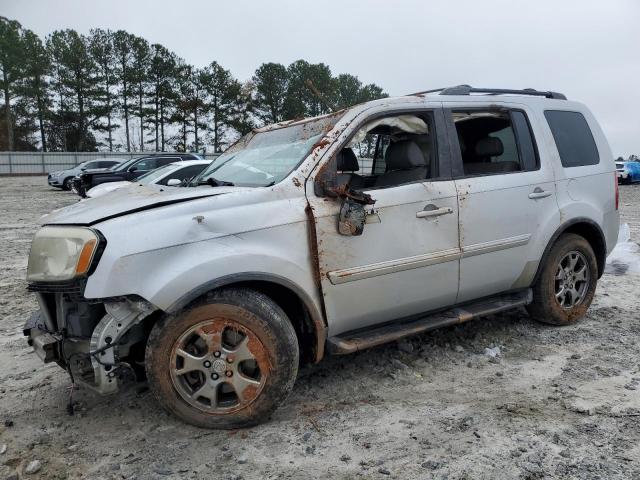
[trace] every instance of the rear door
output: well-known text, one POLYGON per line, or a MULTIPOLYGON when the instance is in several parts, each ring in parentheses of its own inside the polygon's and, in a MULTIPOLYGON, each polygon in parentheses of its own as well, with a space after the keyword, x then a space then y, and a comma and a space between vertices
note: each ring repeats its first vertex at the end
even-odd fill
POLYGON ((454 173, 459 206, 461 259, 458 303, 480 298, 502 292, 529 286, 535 274, 540 257, 552 232, 558 227, 559 220, 553 167, 543 150, 537 148, 536 139, 543 136, 536 130, 537 118, 525 105, 493 104, 471 108, 448 103, 446 116, 450 132, 454 173))

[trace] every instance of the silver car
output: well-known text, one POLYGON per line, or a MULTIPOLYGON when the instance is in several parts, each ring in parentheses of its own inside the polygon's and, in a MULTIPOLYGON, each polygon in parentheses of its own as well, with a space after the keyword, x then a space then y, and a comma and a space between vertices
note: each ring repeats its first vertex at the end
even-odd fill
POLYGON ((96 159, 94 160, 86 161, 74 167, 69 169, 51 172, 48 175, 47 181, 50 186, 67 190, 71 190, 71 183, 72 179, 84 171, 91 169, 97 169, 106 170, 126 160, 124 159, 96 159))
POLYGON ((617 183, 613 157, 601 128, 585 106, 554 92, 479 89, 463 86, 374 101, 320 117, 286 122, 253 131, 231 147, 197 177, 189 188, 170 189, 152 185, 132 187, 76 204, 44 217, 31 247, 26 280, 41 306, 24 327, 30 343, 45 362, 55 361, 88 386, 104 394, 117 391, 123 374, 143 361, 151 390, 166 409, 191 424, 212 428, 234 428, 257 424, 282 403, 293 388, 300 362, 320 362, 324 356, 346 354, 431 329, 522 306, 538 321, 565 326, 582 318, 591 302, 607 256, 616 242, 619 221, 617 183))

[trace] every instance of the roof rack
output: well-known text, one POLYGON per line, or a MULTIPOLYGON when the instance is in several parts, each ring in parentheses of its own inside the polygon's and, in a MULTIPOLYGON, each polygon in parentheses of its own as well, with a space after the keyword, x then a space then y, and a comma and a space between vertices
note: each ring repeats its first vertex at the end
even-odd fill
POLYGON ((440 92, 439 95, 469 95, 472 93, 481 93, 493 95, 510 94, 539 96, 547 98, 565 100, 567 99, 565 95, 561 93, 550 91, 540 91, 530 88, 520 90, 516 89, 501 89, 479 88, 475 88, 468 85, 459 85, 451 87, 434 89, 415 93, 414 95, 433 93, 440 92))

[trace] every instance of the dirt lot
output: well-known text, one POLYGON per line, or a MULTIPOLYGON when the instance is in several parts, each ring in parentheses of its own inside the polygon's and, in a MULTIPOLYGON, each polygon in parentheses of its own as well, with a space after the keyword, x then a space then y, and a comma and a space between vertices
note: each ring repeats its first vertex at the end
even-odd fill
MULTIPOLYGON (((0 179, 0 367, 0 478, 89 478, 93 479, 202 478, 242 479, 267 478, 427 478, 448 479, 509 478, 615 479, 640 478, 640 276, 633 273, 604 274, 588 316, 576 326, 558 328, 540 325, 529 319, 524 310, 478 320, 347 357, 329 358, 302 371, 289 400, 267 424, 238 432, 206 431, 184 425, 161 410, 143 385, 132 385, 116 396, 101 398, 83 389, 76 393, 80 413, 70 417, 66 412, 69 378, 55 365, 43 366, 22 338, 21 326, 37 304, 25 290, 24 276, 30 240, 41 215, 77 200, 72 194, 47 188, 43 177, 0 179), (501 356, 492 359, 484 353, 487 347, 500 347, 501 356), (33 460, 41 463, 36 474, 22 474, 33 460)), ((640 239, 640 185, 621 187, 623 222, 629 222, 633 241, 640 239)))

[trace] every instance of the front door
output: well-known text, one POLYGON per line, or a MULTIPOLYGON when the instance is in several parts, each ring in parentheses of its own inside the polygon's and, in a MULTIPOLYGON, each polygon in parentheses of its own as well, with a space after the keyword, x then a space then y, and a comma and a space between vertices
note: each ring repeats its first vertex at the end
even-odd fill
POLYGON ((448 151, 442 113, 439 109, 364 120, 355 130, 352 140, 339 149, 338 178, 349 181, 353 188, 369 194, 376 204, 367 206, 367 221, 361 236, 343 236, 338 231, 338 217, 342 200, 313 194, 313 182, 307 182, 307 195, 314 215, 320 277, 330 336, 348 331, 448 306, 454 303, 457 295, 460 251, 458 236, 458 209, 455 185, 448 170, 448 151))

